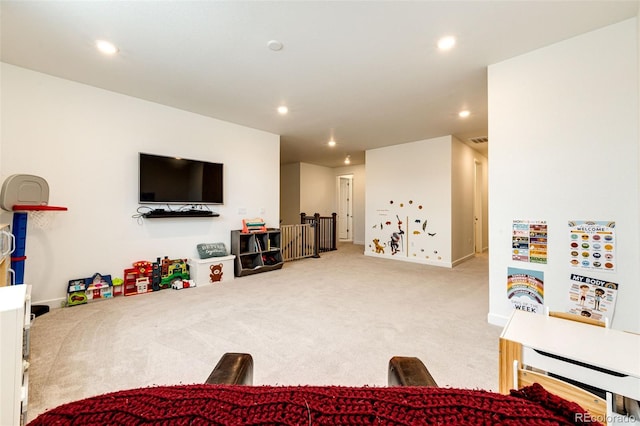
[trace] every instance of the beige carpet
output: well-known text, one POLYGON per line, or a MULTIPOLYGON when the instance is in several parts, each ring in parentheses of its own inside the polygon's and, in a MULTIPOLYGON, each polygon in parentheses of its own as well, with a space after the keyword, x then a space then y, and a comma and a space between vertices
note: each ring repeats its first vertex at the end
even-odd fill
POLYGON ((168 290, 131 297, 120 297, 79 306, 54 310, 36 319, 32 326, 28 420, 59 404, 107 392, 152 385, 202 383, 224 352, 248 352, 254 357, 254 384, 386 386, 388 359, 394 355, 417 356, 425 363, 440 386, 475 388, 497 390, 499 328, 488 324, 488 256, 482 255, 451 269, 363 256, 364 246, 341 244, 338 251, 326 253, 319 259, 307 259, 286 263, 281 270, 236 279, 228 282, 182 290, 168 290))

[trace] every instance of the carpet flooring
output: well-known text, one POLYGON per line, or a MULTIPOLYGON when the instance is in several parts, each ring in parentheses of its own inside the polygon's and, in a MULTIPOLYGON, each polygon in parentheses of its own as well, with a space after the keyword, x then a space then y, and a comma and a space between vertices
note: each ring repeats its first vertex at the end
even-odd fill
POLYGON ((395 355, 420 357, 440 386, 498 391, 498 337, 502 329, 487 323, 488 301, 488 255, 481 255, 450 269, 364 256, 365 246, 344 243, 336 251, 325 253, 321 257, 288 262, 279 270, 183 290, 168 290, 130 297, 120 297, 52 311, 37 318, 32 325, 28 420, 57 405, 105 393, 146 386, 203 383, 221 356, 227 352, 249 352, 254 360, 254 385, 305 385, 386 386, 388 360, 395 355))

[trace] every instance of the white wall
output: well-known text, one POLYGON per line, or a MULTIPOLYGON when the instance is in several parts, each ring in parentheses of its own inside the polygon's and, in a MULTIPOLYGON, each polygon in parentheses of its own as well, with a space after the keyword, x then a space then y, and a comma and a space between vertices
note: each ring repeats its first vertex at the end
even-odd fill
POLYGON ((331 168, 305 163, 300 163, 300 212, 303 212, 311 216, 318 212, 322 216, 329 216, 336 211, 331 209, 335 207, 335 176, 331 168))
MULTIPOLYGON (((50 204, 68 206, 69 212, 57 214, 53 229, 45 231, 29 226, 27 236, 25 282, 33 284, 33 303, 64 298, 68 280, 90 276, 96 272, 122 277, 123 270, 139 259, 153 260, 157 257, 184 258, 196 256, 196 243, 222 241, 229 245, 231 229, 239 229, 243 217, 264 216, 268 226, 277 227, 279 220, 279 136, 110 92, 1 63, 1 179, 16 173, 32 174, 44 177, 50 185, 50 204), (225 205, 212 208, 221 214, 219 218, 183 218, 140 220, 135 218, 137 207, 138 155, 139 151, 225 163, 225 205)), ((3 212, 0 220, 11 223, 11 214, 3 212)))
POLYGON ((447 267, 452 267, 451 227, 451 212, 452 190, 451 174, 452 136, 435 138, 370 150, 366 151, 366 169, 367 183, 366 187, 365 254, 447 267), (411 226, 402 239, 406 245, 402 252, 392 254, 390 248, 391 234, 398 230, 399 218, 403 226, 411 226), (373 239, 378 239, 382 245, 386 245, 384 254, 375 252, 373 239), (422 231, 421 227, 424 220, 428 220, 426 231, 422 231), (436 234, 430 237, 428 233, 436 234))
POLYGON ((613 328, 640 332, 640 281, 639 203, 638 196, 639 183, 638 54, 636 18, 618 23, 491 66, 488 73, 490 146, 489 153, 490 232, 490 323, 503 324, 512 310, 506 296, 506 268, 513 266, 543 271, 545 280, 545 304, 553 310, 564 310, 568 299, 569 280, 568 220, 612 220, 616 222, 617 238, 617 271, 583 274, 620 283, 613 328), (548 264, 540 266, 510 261, 511 227, 513 219, 547 219, 549 228, 548 264))
POLYGON ((300 223, 300 196, 301 192, 300 183, 300 163, 289 163, 291 164, 282 165, 280 169, 280 204, 281 224, 288 225, 300 223))

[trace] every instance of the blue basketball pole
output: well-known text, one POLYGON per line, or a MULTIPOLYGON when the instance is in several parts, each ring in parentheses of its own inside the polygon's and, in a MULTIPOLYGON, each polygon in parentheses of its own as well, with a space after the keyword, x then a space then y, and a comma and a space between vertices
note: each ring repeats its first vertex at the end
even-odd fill
POLYGON ((11 267, 15 273, 15 280, 14 284, 24 284, 24 272, 26 256, 25 254, 26 250, 26 243, 27 223, 28 213, 24 212, 13 212, 13 219, 12 232, 15 238, 15 249, 11 257, 11 267))

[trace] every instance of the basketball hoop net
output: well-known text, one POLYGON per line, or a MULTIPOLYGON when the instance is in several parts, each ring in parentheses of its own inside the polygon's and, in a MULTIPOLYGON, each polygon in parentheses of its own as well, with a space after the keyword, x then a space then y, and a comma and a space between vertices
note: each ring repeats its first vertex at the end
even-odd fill
POLYGON ((33 224, 36 227, 42 229, 51 229, 54 219, 55 215, 52 211, 37 210, 32 211, 27 212, 29 220, 29 223, 33 224))
POLYGON ((67 207, 62 207, 43 205, 13 205, 13 212, 26 212, 30 223, 31 223, 36 227, 42 229, 51 229, 53 223, 57 212, 66 211, 67 207))

